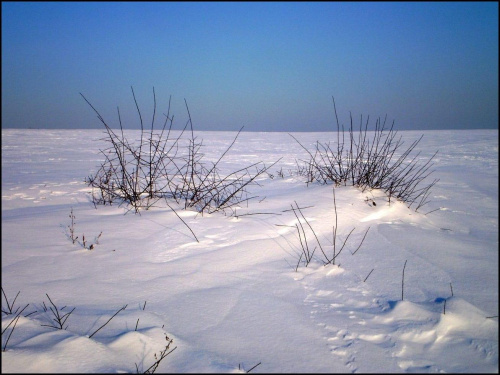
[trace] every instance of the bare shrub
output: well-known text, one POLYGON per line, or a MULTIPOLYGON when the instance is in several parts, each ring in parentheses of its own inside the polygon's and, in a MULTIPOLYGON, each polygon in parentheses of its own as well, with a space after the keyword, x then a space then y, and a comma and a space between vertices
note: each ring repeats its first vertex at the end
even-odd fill
POLYGON ((70 312, 63 314, 62 315, 62 310, 63 310, 67 307, 65 306, 61 307, 63 308, 58 309, 57 307, 50 298, 48 294, 46 292, 46 295, 50 302, 52 306, 48 306, 53 315, 52 321, 56 322, 54 323, 56 324, 47 325, 43 324, 42 326, 46 326, 51 328, 63 330, 67 329, 67 325, 66 327, 64 326, 67 320, 71 314, 75 309, 74 307, 70 312))
POLYGON ((187 103, 185 101, 188 119, 178 136, 174 137, 172 132, 174 116, 170 114, 170 99, 163 124, 159 131, 155 131, 156 105, 156 95, 153 87, 154 106, 150 130, 145 129, 142 115, 132 87, 132 94, 139 118, 141 131, 139 143, 130 141, 124 135, 119 109, 118 108, 119 131, 114 131, 87 99, 81 94, 84 99, 95 112, 105 128, 106 134, 104 139, 108 145, 107 149, 101 150, 104 160, 94 175, 90 175, 86 180, 92 190, 94 204, 126 203, 137 213, 141 209, 148 209, 161 199, 174 200, 185 208, 192 208, 202 213, 209 212, 224 211, 255 197, 249 196, 247 188, 256 182, 256 178, 263 174, 277 162, 267 167, 260 162, 245 167, 224 176, 220 173, 219 164, 235 142, 243 127, 239 130, 233 141, 215 163, 204 162, 201 150, 203 142, 197 140, 194 134, 192 121, 187 103), (185 133, 189 133, 188 138, 183 138, 185 133))
POLYGON ((159 351, 159 357, 155 352, 154 356, 155 360, 153 364, 145 370, 141 372, 138 367, 137 363, 135 363, 136 367, 136 372, 138 373, 149 374, 154 374, 162 360, 172 353, 177 347, 177 346, 170 350, 170 346, 173 342, 173 339, 172 339, 167 336, 165 338, 167 342, 167 343, 164 349, 159 351))
POLYGON ((387 117, 382 121, 378 117, 371 139, 368 132, 369 116, 364 124, 362 115, 360 121, 359 131, 354 131, 352 115, 350 115, 350 124, 347 136, 343 124, 341 131, 339 123, 334 99, 333 101, 337 125, 337 138, 336 147, 328 143, 316 142, 315 149, 311 151, 301 144, 294 136, 289 134, 309 154, 309 159, 297 163, 297 174, 306 177, 306 183, 318 182, 322 184, 351 185, 358 187, 363 191, 367 189, 382 189, 387 195, 390 203, 391 199, 396 199, 408 203, 408 208, 415 204, 415 211, 427 203, 430 190, 438 181, 437 179, 427 184, 422 184, 431 173, 432 162, 437 152, 422 164, 418 162, 419 152, 411 156, 416 147, 424 136, 413 142, 406 150, 402 149, 404 143, 401 136, 397 138, 397 133, 394 129, 394 121, 388 129, 386 125, 387 117))
MULTIPOLYGON (((1 312, 7 316, 14 315, 13 319, 4 327, 1 333, 2 339, 2 351, 5 352, 9 341, 24 311, 30 304, 26 304, 21 310, 20 307, 15 308, 15 304, 20 291, 16 295, 12 301, 10 301, 2 286, 1 290, 3 298, 1 312), (6 334, 10 327, 10 333, 6 334), (4 334, 7 336, 4 342, 4 334), (3 306, 5 302, 6 307, 3 306)), ((57 330, 67 330, 66 322, 72 313, 76 308, 71 309, 71 311, 63 314, 62 312, 67 306, 60 307, 59 309, 46 292, 46 295, 50 303, 49 308, 43 301, 43 308, 45 313, 51 312, 50 324, 40 324, 44 327, 53 328, 57 330)), ((141 372, 147 374, 154 374, 161 362, 177 348, 177 346, 170 350, 173 340, 166 335, 165 337, 166 341, 165 348, 159 351, 159 354, 154 353, 154 363, 141 372)), ((125 305, 117 311, 103 324, 91 334, 87 336, 90 339, 103 328, 118 314, 126 309, 128 305, 125 305)), ((23 316, 28 317, 38 311, 34 311, 23 316)), ((136 362, 136 371, 140 374, 139 368, 136 362)), ((145 310, 146 304, 146 300, 141 308, 145 310)), ((137 332, 138 318, 135 330, 137 332)))
MULTIPOLYGON (((78 242, 78 236, 75 237, 75 226, 76 222, 75 220, 76 218, 73 212, 73 208, 71 208, 70 214, 69 216, 71 220, 71 224, 67 226, 69 229, 70 235, 68 235, 68 238, 71 239, 72 243, 78 242)), ((90 243, 89 245, 83 233, 82 238, 81 246, 86 249, 90 250, 94 250, 95 245, 99 244, 99 240, 102 235, 102 230, 99 235, 94 239, 94 243, 90 243)))
MULTIPOLYGON (((323 260, 324 265, 330 264, 335 265, 336 258, 338 257, 346 245, 350 236, 356 228, 353 228, 348 234, 339 250, 337 251, 337 238, 338 219, 335 192, 335 188, 333 188, 334 209, 335 215, 335 224, 332 231, 333 235, 332 245, 333 253, 331 256, 327 255, 312 226, 302 212, 302 210, 295 201, 295 207, 291 204, 291 208, 297 220, 295 227, 297 231, 301 248, 301 252, 295 270, 297 271, 299 265, 303 257, 305 266, 307 267, 313 258, 315 252, 318 246, 323 256, 322 262, 323 260), (310 237, 308 241, 306 231, 302 223, 306 224, 313 236, 317 245, 313 249, 310 237)), ((361 247, 365 239, 370 228, 370 226, 366 231, 360 243, 354 252, 350 251, 353 256, 361 247)))
MULTIPOLYGON (((8 343, 16 327, 21 315, 24 311, 30 304, 26 304, 19 312, 20 307, 15 308, 15 303, 21 291, 19 291, 11 302, 9 300, 2 286, 1 290, 3 298, 2 305, 1 313, 7 315, 5 316, 15 315, 13 319, 9 323, 1 332, 2 342, 4 335, 8 330, 11 325, 12 325, 10 332, 7 337, 4 344, 3 343, 2 351, 6 351, 8 343), (4 300, 6 306, 4 308, 4 300)), ((34 313, 34 312, 25 315, 25 317, 30 315, 34 313)))

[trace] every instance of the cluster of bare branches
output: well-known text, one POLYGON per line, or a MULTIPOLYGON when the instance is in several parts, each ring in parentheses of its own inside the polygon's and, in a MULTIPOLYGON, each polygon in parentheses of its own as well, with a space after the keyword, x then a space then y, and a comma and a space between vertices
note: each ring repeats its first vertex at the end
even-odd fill
POLYGON ((333 183, 337 186, 350 184, 363 189, 382 189, 387 195, 390 202, 393 198, 408 203, 408 208, 416 203, 416 211, 427 203, 430 190, 438 180, 433 181, 427 184, 421 184, 432 172, 432 162, 437 152, 422 164, 418 160, 420 152, 410 156, 422 139, 423 135, 406 149, 401 148, 404 143, 401 136, 397 137, 397 133, 394 129, 394 121, 389 128, 386 127, 387 115, 383 122, 378 117, 372 136, 368 133, 369 116, 364 124, 362 115, 358 132, 354 132, 352 114, 350 116, 350 124, 347 136, 343 124, 341 131, 334 100, 333 101, 337 125, 337 138, 336 147, 328 143, 316 142, 315 150, 311 152, 290 134, 309 155, 309 159, 297 164, 298 175, 306 176, 307 183, 316 182, 323 184, 333 183))
MULTIPOLYGON (((69 230, 70 234, 68 236, 69 240, 70 238, 73 244, 74 244, 79 241, 77 241, 79 237, 75 235, 75 226, 76 222, 75 220, 76 218, 73 212, 73 208, 71 208, 70 214, 69 216, 71 220, 71 224, 67 226, 69 230)), ((90 250, 93 250, 96 244, 99 244, 99 240, 102 235, 102 230, 99 235, 95 238, 94 242, 89 245, 86 239, 84 233, 82 236, 82 240, 81 244, 83 248, 90 250)))
POLYGON ((155 360, 154 362, 150 367, 143 371, 139 371, 139 367, 138 367, 137 363, 135 363, 136 367, 136 372, 138 373, 149 374, 154 374, 162 360, 172 353, 177 347, 177 346, 170 350, 170 346, 173 342, 173 339, 169 338, 166 334, 165 338, 167 343, 164 349, 159 351, 159 357, 155 352, 154 356, 155 360))
MULTIPOLYGON (((2 296, 2 306, 1 313, 7 316, 14 315, 14 317, 2 331, 1 334, 3 343, 4 334, 10 329, 9 333, 3 344, 2 351, 6 352, 8 343, 22 314, 30 304, 27 304, 21 309, 15 306, 17 298, 21 292, 18 292, 12 301, 10 301, 2 286, 1 290, 2 296)), ((50 324, 40 324, 44 327, 53 328, 57 330, 67 330, 68 326, 66 322, 76 308, 71 309, 71 311, 63 314, 62 312, 67 306, 59 307, 54 303, 47 293, 45 293, 50 303, 49 307, 43 302, 43 309, 45 313, 51 312, 50 324)), ((177 348, 169 349, 174 340, 165 335, 166 343, 165 348, 159 352, 159 355, 155 353, 154 356, 155 360, 153 364, 141 373, 148 374, 153 374, 157 369, 161 362, 177 348)), ((103 324, 87 337, 90 339, 103 328, 118 314, 126 309, 128 305, 125 305, 117 311, 103 324)), ((35 310, 25 315, 27 317, 39 311, 35 310)), ((136 362, 136 368, 138 374, 139 369, 136 362)), ((147 306, 145 301, 142 310, 147 306)), ((138 318, 135 331, 137 331, 138 318)))
POLYGON ((98 116, 106 131, 105 140, 109 147, 101 151, 105 159, 95 174, 88 177, 86 181, 93 189, 93 204, 128 203, 137 213, 141 209, 148 209, 161 199, 172 199, 185 208, 192 208, 198 211, 211 213, 228 209, 235 205, 253 198, 249 196, 247 188, 251 184, 256 183, 256 179, 276 163, 266 167, 259 162, 240 169, 225 176, 220 174, 219 163, 233 145, 243 128, 239 131, 231 144, 215 163, 205 163, 201 151, 203 143, 195 137, 189 108, 185 100, 188 119, 179 135, 174 136, 172 131, 174 118, 170 113, 171 100, 169 99, 168 109, 162 127, 155 131, 156 107, 156 95, 153 87, 154 107, 150 130, 145 130, 143 118, 132 87, 132 93, 140 123, 140 139, 135 142, 129 141, 124 135, 120 113, 118 108, 119 131, 114 131, 87 99, 81 95, 98 116), (185 133, 190 133, 187 139, 183 137, 185 133))
MULTIPOLYGON (((335 192, 335 188, 333 188, 334 209, 335 215, 335 224, 332 228, 333 237, 332 242, 332 246, 333 252, 331 256, 326 253, 313 228, 303 213, 301 207, 295 202, 295 207, 291 204, 291 208, 297 220, 295 227, 297 231, 301 247, 301 252, 295 270, 297 270, 302 258, 306 268, 313 258, 317 248, 319 248, 324 258, 322 258, 324 265, 330 264, 335 265, 336 259, 340 254, 344 248, 350 236, 356 228, 354 228, 350 231, 343 242, 342 246, 338 250, 337 242, 338 236, 337 238, 338 219, 335 192), (311 232, 315 240, 316 246, 312 248, 313 245, 307 237, 307 232, 311 232), (309 231, 305 231, 303 223, 305 223, 309 231)), ((359 245, 351 254, 352 256, 359 250, 363 243, 370 228, 370 226, 366 231, 359 245)))
MULTIPOLYGON (((5 352, 9 341, 16 327, 18 322, 21 317, 21 315, 24 311, 30 304, 26 304, 19 312, 20 307, 15 308, 15 303, 20 293, 19 290, 15 297, 11 302, 8 298, 2 286, 1 291, 3 297, 2 300, 2 306, 1 310, 2 314, 7 316, 14 315, 14 317, 5 328, 1 330, 2 342, 4 335, 8 330, 11 326, 10 332, 7 337, 3 346, 1 350, 5 352)), ((32 314, 32 313, 29 314, 24 316, 32 314)))
MULTIPOLYGON (((49 306, 49 308, 52 313, 54 317, 54 318, 51 319, 55 322, 55 326, 52 322, 50 325, 42 324, 42 326, 45 326, 56 329, 64 330, 68 329, 64 325, 71 314, 75 309, 74 307, 70 312, 63 314, 61 314, 62 310, 67 307, 65 306, 59 309, 57 307, 50 298, 48 294, 46 293, 47 297, 49 300, 52 306, 49 306)), ((44 302, 44 310, 47 311, 47 309, 44 302)))

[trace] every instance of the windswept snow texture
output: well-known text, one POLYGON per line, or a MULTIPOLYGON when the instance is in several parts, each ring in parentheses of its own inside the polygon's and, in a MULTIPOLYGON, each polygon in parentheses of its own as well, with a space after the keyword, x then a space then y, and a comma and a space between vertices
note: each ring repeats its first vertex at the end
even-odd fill
MULTIPOLYGON (((200 215, 168 202, 195 233, 199 242, 165 203, 137 215, 120 205, 94 207, 84 178, 95 171, 102 160, 103 130, 2 130, 2 291, 2 311, 7 310, 19 291, 11 315, 2 312, 2 372, 133 372, 147 370, 166 346, 165 335, 174 340, 170 349, 177 348, 160 362, 157 372, 325 372, 498 372, 498 130, 450 131, 428 131, 416 149, 424 161, 438 149, 432 178, 441 179, 431 191, 430 202, 416 212, 401 202, 389 202, 380 191, 364 191, 346 185, 335 189, 337 212, 337 252, 354 228, 335 264, 324 265, 318 241, 327 255, 333 252, 332 235, 335 218, 332 185, 307 184, 296 173, 296 160, 308 158, 304 150, 287 133, 242 133, 220 164, 223 174, 260 161, 267 165, 284 158, 247 190, 253 198, 236 208, 236 217, 229 212, 200 215), (310 250, 317 249, 309 266, 299 261, 301 247, 292 206, 296 201, 318 240, 301 217, 310 250), (62 315, 70 312, 62 330, 49 327, 56 324, 47 294, 62 315), (70 211, 74 213, 76 244, 69 239, 70 211), (15 309, 26 307, 12 332, 15 309), (84 249, 81 242, 96 243, 93 250, 84 249), (356 250, 369 227, 363 246, 356 250), (97 330, 124 307, 107 325, 97 330)), ((205 160, 215 162, 233 140, 236 132, 198 132, 205 160)), ((335 143, 336 133, 293 133, 302 144, 313 149, 315 141, 335 143)), ((419 137, 421 132, 400 131, 406 146, 419 137)), ((138 131, 126 131, 127 137, 138 138, 138 131)))

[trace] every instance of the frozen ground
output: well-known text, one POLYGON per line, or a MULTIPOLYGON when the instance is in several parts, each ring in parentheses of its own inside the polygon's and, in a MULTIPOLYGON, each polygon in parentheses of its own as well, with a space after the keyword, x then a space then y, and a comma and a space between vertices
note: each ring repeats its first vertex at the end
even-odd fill
MULTIPOLYGON (((165 335, 174 340, 169 349, 177 348, 160 363, 157 372, 357 372, 498 372, 498 130, 428 131, 417 148, 425 160, 439 149, 433 176, 441 179, 431 192, 431 202, 416 212, 401 203, 389 203, 379 191, 362 192, 352 187, 337 187, 338 235, 341 241, 355 228, 336 264, 326 266, 318 259, 295 270, 301 249, 291 205, 296 201, 326 250, 332 252, 332 227, 335 221, 332 186, 306 185, 301 177, 291 176, 297 158, 306 157, 300 146, 286 133, 242 133, 223 161, 223 170, 231 171, 260 160, 267 164, 283 158, 257 185, 248 189, 258 197, 237 209, 237 217, 217 213, 202 216, 190 211, 177 211, 198 237, 199 243, 170 209, 159 207, 136 215, 117 205, 93 207, 84 178, 95 171, 100 161, 102 130, 2 130, 2 287, 10 304, 20 290, 14 308, 27 306, 12 333, 14 314, 2 316, 2 372, 144 372, 166 346, 165 335), (71 312, 62 330, 46 327, 54 323, 47 294, 62 314, 71 312), (70 210, 76 216, 75 233, 81 238, 74 245, 69 238, 70 210), (80 245, 82 234, 93 243, 101 231, 99 242, 91 252, 80 245), (367 229, 371 228, 359 250, 352 256, 367 229), (402 297, 402 273, 405 262, 404 301, 402 297), (89 337, 126 305, 106 326, 89 337), (284 179, 276 174, 282 168, 284 179)), ((199 132, 207 159, 215 161, 231 142, 235 133, 199 132)), ((305 145, 336 139, 333 133, 293 133, 305 145)), ((400 131, 406 143, 417 138, 422 132, 400 131)), ((9 308, 2 294, 2 311, 9 308)))

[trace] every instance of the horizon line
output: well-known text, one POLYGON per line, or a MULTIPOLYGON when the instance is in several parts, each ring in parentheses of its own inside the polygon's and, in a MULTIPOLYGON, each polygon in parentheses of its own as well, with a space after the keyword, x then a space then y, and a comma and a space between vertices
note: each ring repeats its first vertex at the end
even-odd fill
MULTIPOLYGON (((249 133, 253 132, 258 133, 314 133, 337 132, 337 129, 327 130, 270 130, 272 131, 264 130, 246 130, 240 128, 242 132, 249 133)), ((49 128, 44 127, 40 128, 28 127, 7 127, 9 126, 0 128, 3 130, 103 130, 107 130, 103 127, 87 128, 49 128)), ((393 128, 393 131, 443 131, 468 130, 466 131, 475 130, 499 130, 499 127, 493 128, 486 127, 488 128, 469 128, 427 129, 418 128, 412 129, 399 129, 393 128)), ((197 129, 193 129, 193 131, 214 132, 237 132, 240 130, 215 130, 197 129)), ((134 130, 139 131, 142 129, 130 128, 123 128, 123 130, 134 130)), ((182 131, 182 129, 170 129, 173 131, 182 131)), ((144 129, 144 132, 148 132, 152 129, 144 129)), ((121 129, 118 127, 111 127, 111 129, 121 129)), ((358 129, 353 129, 354 133, 360 130, 358 129)), ((367 129, 367 131, 375 131, 375 129, 367 129)), ((349 132, 349 128, 342 130, 344 131, 349 132)), ((385 130, 390 130, 390 128, 386 128, 385 130)))

